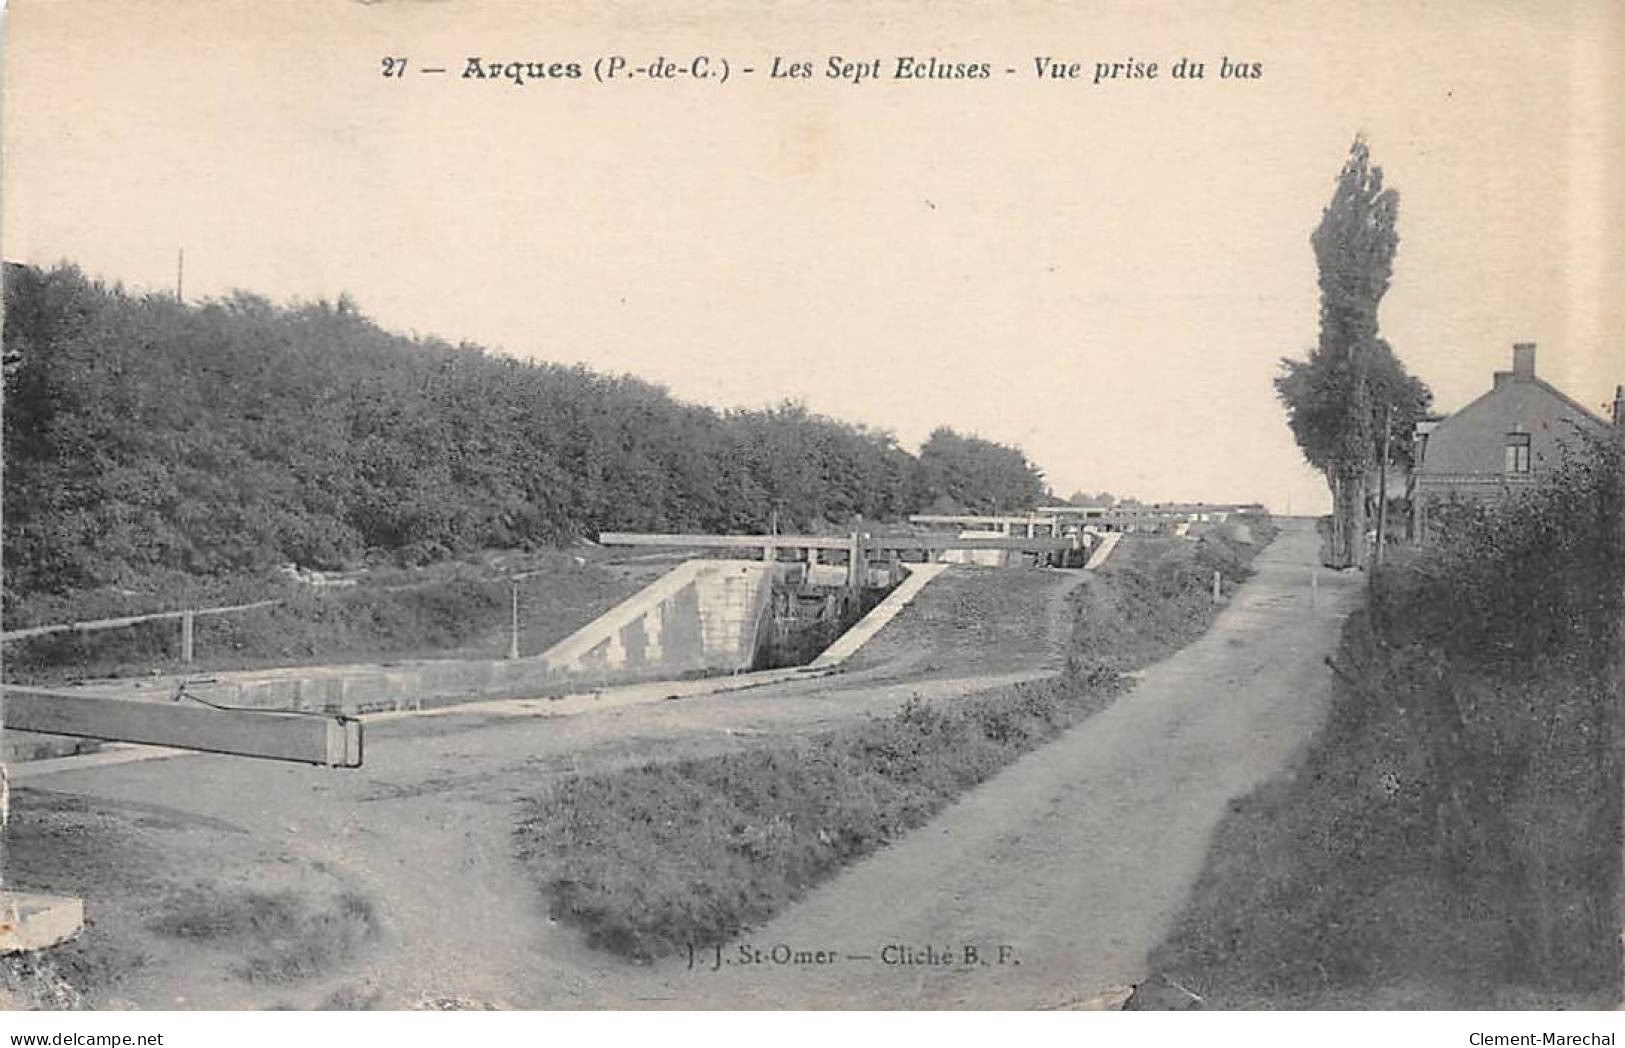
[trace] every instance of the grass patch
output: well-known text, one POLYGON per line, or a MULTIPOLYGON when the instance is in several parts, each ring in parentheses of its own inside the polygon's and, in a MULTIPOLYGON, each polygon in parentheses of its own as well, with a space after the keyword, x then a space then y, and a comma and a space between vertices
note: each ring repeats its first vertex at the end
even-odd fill
POLYGON ((1035 627, 1035 613, 1042 614, 1053 591, 1067 580, 1060 573, 1030 569, 955 565, 922 589, 888 626, 862 647, 848 664, 849 669, 862 669, 898 661, 909 667, 909 672, 942 675, 983 673, 1034 668, 1052 654, 1050 630, 1035 627))
POLYGON ((636 959, 652 959, 687 947, 719 943, 765 920, 849 863, 920 826, 955 798, 1011 761, 1107 704, 1116 690, 1114 681, 1065 678, 1002 688, 943 707, 915 700, 897 714, 851 728, 728 754, 566 779, 550 792, 528 802, 518 832, 521 858, 550 900, 551 915, 586 930, 590 944, 636 959))
POLYGON ((365 900, 343 901, 352 886, 338 870, 289 852, 282 841, 260 840, 225 821, 145 805, 62 793, 27 784, 14 784, 5 871, 9 886, 87 900, 88 922, 79 936, 34 956, 0 957, 0 987, 17 999, 18 979, 35 981, 34 1008, 84 1007, 92 1010, 173 1007, 175 994, 222 1007, 259 1007, 273 1003, 274 995, 304 984, 246 981, 250 958, 259 958, 255 973, 314 968, 323 953, 339 964, 348 941, 358 957, 377 933, 361 929, 377 925, 365 900), (327 943, 297 961, 299 939, 327 943), (255 906, 247 896, 280 896, 283 902, 255 906), (287 940, 286 947, 266 948, 271 936, 287 940), (48 980, 42 983, 27 966, 36 963, 48 980), (262 914, 257 922, 242 919, 249 913, 262 914), (339 927, 319 928, 323 920, 339 927))
POLYGON ((43 1010, 82 1010, 85 1006, 83 994, 68 976, 62 972, 50 957, 38 952, 30 952, 0 957, 0 1011, 43 1010))
POLYGON ((1212 599, 1212 581, 1215 571, 1221 576, 1221 596, 1230 596, 1253 572, 1249 562, 1279 531, 1265 517, 1250 520, 1253 542, 1238 542, 1215 530, 1196 540, 1127 534, 1102 569, 1073 594, 1073 629, 1067 652, 1071 666, 1093 672, 1128 672, 1165 658, 1203 634, 1221 609, 1212 599))
POLYGON ((225 947, 238 953, 241 959, 231 970, 239 977, 253 983, 286 983, 322 974, 376 938, 379 930, 374 907, 366 897, 347 891, 319 900, 292 891, 270 892, 197 886, 170 900, 150 928, 163 936, 225 947))

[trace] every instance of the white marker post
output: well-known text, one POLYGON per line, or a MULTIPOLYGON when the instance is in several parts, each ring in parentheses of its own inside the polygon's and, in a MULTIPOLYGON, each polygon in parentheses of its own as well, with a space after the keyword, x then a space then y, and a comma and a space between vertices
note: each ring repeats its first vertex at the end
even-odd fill
POLYGON ((511 622, 509 650, 507 656, 509 660, 517 660, 519 656, 519 581, 517 577, 511 580, 511 622))
POLYGON ((181 618, 181 661, 186 664, 194 662, 195 646, 195 615, 193 610, 185 610, 181 618))
POLYGON ((510 641, 507 657, 510 661, 520 659, 520 631, 519 590, 521 582, 541 573, 543 568, 511 575, 509 579, 511 589, 510 628, 510 641))

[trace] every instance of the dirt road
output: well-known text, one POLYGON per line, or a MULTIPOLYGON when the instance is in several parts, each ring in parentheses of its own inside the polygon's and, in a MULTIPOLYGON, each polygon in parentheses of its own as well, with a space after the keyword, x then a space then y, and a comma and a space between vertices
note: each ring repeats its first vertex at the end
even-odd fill
POLYGON ((1341 620, 1357 595, 1361 579, 1320 572, 1317 606, 1310 608, 1309 575, 1318 543, 1310 526, 1289 527, 1255 563, 1258 572, 1201 640, 1148 670, 1134 692, 1047 746, 1025 757, 907 839, 874 855, 744 940, 687 967, 687 958, 603 981, 572 1004, 688 1007, 963 1007, 1048 1008, 1076 1003, 1142 978, 1144 958, 1167 929, 1200 873, 1209 837, 1229 802, 1284 768, 1310 737, 1328 705, 1329 674, 1321 659, 1332 650, 1341 620))

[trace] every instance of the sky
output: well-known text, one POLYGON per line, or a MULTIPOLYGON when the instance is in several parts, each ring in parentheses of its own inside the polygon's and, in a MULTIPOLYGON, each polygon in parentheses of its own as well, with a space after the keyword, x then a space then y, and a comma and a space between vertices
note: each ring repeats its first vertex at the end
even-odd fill
POLYGON ((127 289, 173 291, 181 248, 187 300, 247 289, 281 302, 348 296, 383 327, 650 379, 684 399, 727 408, 800 400, 816 412, 890 431, 912 449, 939 424, 1023 447, 1058 494, 1103 490, 1150 500, 1263 501, 1277 511, 1324 511, 1325 483, 1302 463, 1270 384, 1283 356, 1302 356, 1317 339, 1317 279, 1308 240, 1356 133, 1400 194, 1400 246, 1381 331, 1447 411, 1483 392, 1519 340, 1539 344, 1539 373, 1599 413, 1625 375, 1625 120, 1625 5, 1607 2, 1260 3, 702 3, 575 5, 458 2, 12 0, 6 14, 0 248, 6 259, 48 265, 64 259, 127 289), (729 61, 730 79, 594 80, 594 60, 619 54, 631 67, 701 55, 729 61), (468 59, 582 63, 581 80, 481 81, 462 76, 468 59), (890 80, 897 55, 989 64, 988 80, 890 80), (885 78, 859 85, 823 76, 829 58, 880 60, 885 78), (1096 62, 1154 62, 1160 76, 1093 83, 1096 62), (1037 57, 1080 63, 1081 80, 1038 79, 1037 57), (812 79, 768 78, 773 59, 814 64, 812 79), (1262 64, 1260 78, 1219 78, 1220 60, 1262 64), (1168 76, 1180 56, 1206 63, 1201 82, 1168 76), (405 76, 382 76, 384 56, 407 58, 405 76))

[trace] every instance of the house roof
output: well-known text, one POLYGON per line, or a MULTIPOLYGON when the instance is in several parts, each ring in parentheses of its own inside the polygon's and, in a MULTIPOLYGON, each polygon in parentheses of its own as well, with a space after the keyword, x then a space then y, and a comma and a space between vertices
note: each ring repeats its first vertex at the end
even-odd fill
MULTIPOLYGON (((1609 425, 1604 419, 1550 383, 1538 377, 1521 379, 1509 378, 1507 382, 1516 382, 1536 386, 1557 399, 1585 419, 1600 426, 1609 425)), ((1451 423, 1464 416, 1484 402, 1505 391, 1506 386, 1496 385, 1462 407, 1433 421, 1429 434, 1437 434, 1451 427, 1451 423)))
POLYGON ((1532 464, 1555 461, 1557 450, 1565 444, 1565 426, 1600 432, 1609 424, 1549 383, 1531 375, 1500 375, 1496 385, 1454 413, 1438 421, 1426 435, 1425 449, 1416 467, 1417 474, 1439 477, 1477 475, 1492 476, 1504 473, 1501 436, 1508 432, 1526 432, 1536 436, 1532 464))

